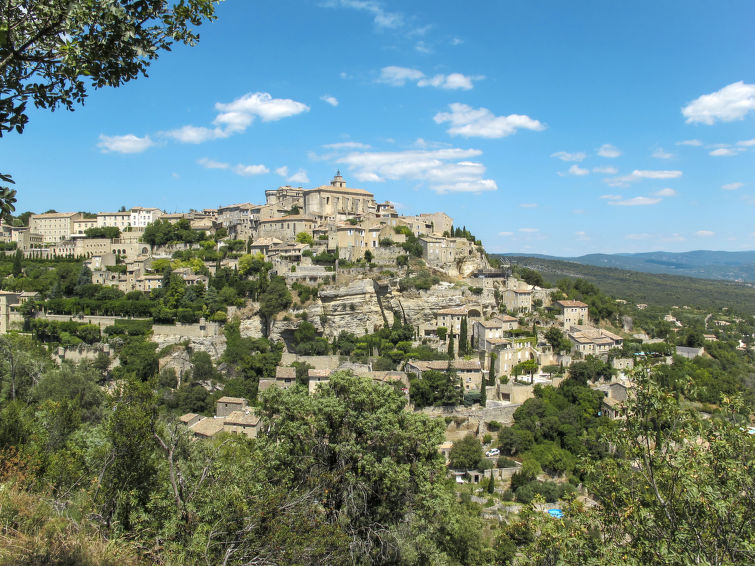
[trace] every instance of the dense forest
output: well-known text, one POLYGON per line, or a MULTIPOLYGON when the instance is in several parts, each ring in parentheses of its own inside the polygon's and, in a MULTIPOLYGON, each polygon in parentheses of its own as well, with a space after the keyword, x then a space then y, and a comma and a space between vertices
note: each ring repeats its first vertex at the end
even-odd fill
POLYGON ((755 314, 755 288, 750 285, 738 283, 669 275, 644 273, 613 268, 605 268, 578 264, 562 261, 521 256, 506 256, 506 260, 511 261, 512 265, 527 267, 540 272, 544 280, 552 284, 563 278, 576 279, 581 278, 599 286, 604 293, 638 303, 644 303, 669 307, 673 305, 687 305, 704 309, 719 310, 724 307, 747 314, 755 314))

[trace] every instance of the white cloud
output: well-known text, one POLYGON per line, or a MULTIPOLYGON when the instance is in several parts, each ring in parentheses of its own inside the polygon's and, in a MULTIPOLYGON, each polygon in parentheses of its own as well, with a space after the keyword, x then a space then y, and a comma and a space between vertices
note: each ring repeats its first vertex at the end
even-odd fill
POLYGON ((233 167, 233 172, 241 176, 252 176, 257 175, 269 173, 269 169, 263 165, 249 165, 239 164, 233 167))
POLYGON ((368 149, 371 147, 367 144, 353 141, 349 141, 345 142, 339 142, 330 144, 326 144, 321 147, 329 149, 339 150, 346 149, 368 149))
POLYGON ((280 167, 275 169, 275 173, 280 176, 285 178, 288 174, 288 167, 286 166, 282 166, 280 167))
POLYGON ((685 140, 678 142, 676 142, 676 145, 695 146, 702 146, 703 142, 697 139, 691 139, 689 140, 685 140))
POLYGON ((603 144, 597 151, 598 155, 602 157, 609 158, 615 158, 621 156, 621 151, 613 145, 609 144, 603 144))
POLYGON ((275 121, 300 114, 309 111, 309 107, 303 103, 290 99, 275 99, 268 93, 260 92, 246 94, 229 103, 216 103, 215 108, 222 113, 216 117, 214 124, 224 124, 227 129, 233 129, 237 127, 245 129, 254 118, 258 117, 265 122, 275 121))
POLYGON ((602 195, 598 198, 609 200, 621 200, 623 197, 621 195, 611 194, 604 194, 606 195, 602 195))
POLYGON ((460 38, 456 37, 454 37, 450 42, 452 46, 456 46, 460 45, 464 43, 464 40, 460 38))
POLYGON ((519 228, 518 231, 524 233, 538 233, 540 230, 537 228, 519 228))
POLYGON ((654 158, 665 159, 670 159, 674 157, 673 153, 667 152, 662 148, 658 148, 650 155, 654 158))
POLYGON ((674 170, 635 170, 629 175, 607 179, 606 180, 607 183, 612 186, 625 186, 629 183, 635 182, 644 179, 670 179, 677 178, 682 176, 682 171, 674 170))
POLYGON ((566 162, 580 162, 586 158, 586 154, 583 152, 579 152, 571 153, 564 151, 559 151, 552 154, 551 153, 551 157, 554 157, 566 162))
POLYGON ((755 146, 755 139, 749 139, 751 140, 746 140, 738 141, 737 144, 739 146, 744 146, 746 147, 755 146))
POLYGON ((103 153, 114 152, 127 154, 140 153, 154 145, 154 143, 149 136, 139 137, 132 134, 117 136, 108 136, 101 134, 97 145, 103 153))
POLYGON ((427 45, 425 41, 421 40, 415 43, 415 50, 421 53, 425 54, 429 54, 433 52, 432 48, 427 45))
POLYGON ((328 0, 322 4, 323 7, 334 8, 340 7, 352 9, 365 12, 373 16, 373 21, 378 28, 396 29, 401 27, 404 23, 404 17, 401 13, 393 12, 387 12, 381 3, 373 0, 328 0))
MULTIPOLYGON (((497 233, 499 236, 508 237, 513 236, 514 234, 513 232, 505 231, 497 233)), ((754 235, 755 237, 755 234, 754 235)))
POLYGON ((616 174, 618 171, 615 167, 611 166, 596 166, 598 167, 593 167, 592 170, 594 173, 607 174, 616 174))
POLYGON ((469 76, 458 73, 452 73, 447 75, 439 74, 418 81, 417 85, 421 87, 431 86, 448 90, 471 90, 473 87, 473 81, 483 78, 479 76, 469 76))
POLYGON ((197 144, 212 140, 226 138, 234 134, 243 133, 257 116, 264 122, 275 121, 309 111, 309 107, 303 103, 288 99, 275 99, 268 93, 257 92, 246 94, 229 103, 215 103, 215 109, 219 112, 213 122, 214 128, 199 126, 187 125, 180 128, 160 133, 182 143, 190 143, 197 144))
POLYGON ((664 188, 654 193, 655 196, 662 197, 670 197, 677 196, 678 192, 672 188, 664 188))
POLYGON ((230 163, 221 162, 206 158, 201 158, 196 162, 206 168, 211 169, 230 169, 230 163))
POLYGON ((381 69, 380 75, 377 81, 383 83, 393 86, 403 86, 408 82, 412 82, 421 87, 431 87, 440 88, 446 90, 470 90, 474 87, 473 81, 480 80, 484 78, 483 76, 472 76, 459 73, 441 74, 436 74, 432 76, 428 76, 420 70, 396 66, 389 66, 381 69))
POLYGON ((309 179, 307 175, 305 170, 301 169, 294 174, 287 180, 292 183, 304 184, 309 183, 309 179))
POLYGON ((353 152, 336 159, 338 163, 345 164, 358 180, 364 182, 379 182, 387 180, 410 180, 424 182, 433 190, 440 193, 451 192, 478 192, 496 190, 498 185, 491 179, 484 178, 486 168, 482 163, 467 161, 471 158, 481 155, 482 151, 475 149, 447 148, 432 150, 411 150, 395 152, 353 152))
POLYGON ((624 237, 627 239, 634 240, 642 240, 647 239, 651 237, 651 234, 647 233, 634 233, 630 234, 628 234, 624 237))
POLYGON ((574 233, 578 241, 586 241, 590 240, 590 238, 585 231, 578 231, 574 233))
POLYGON ((629 199, 623 200, 614 200, 608 203, 609 205, 626 206, 642 206, 651 205, 659 203, 663 199, 659 198, 654 198, 648 197, 638 196, 629 199))
POLYGON ((251 165, 239 164, 232 166, 226 162, 221 162, 206 158, 201 158, 196 162, 207 169, 231 170, 236 174, 242 176, 250 176, 268 173, 269 169, 263 165, 251 165))
POLYGON ((725 184, 721 186, 721 189, 729 191, 732 190, 736 190, 744 186, 744 183, 740 182, 735 182, 731 183, 725 184))
POLYGON ((699 237, 711 237, 715 235, 716 234, 712 231, 708 230, 700 230, 696 232, 695 231, 695 235, 699 237))
POLYGON ((419 70, 396 66, 388 66, 381 69, 381 73, 378 82, 385 83, 394 86, 404 86, 407 81, 415 82, 425 77, 424 73, 419 70))
POLYGON ((536 203, 523 203, 519 205, 522 208, 535 208, 539 205, 536 203))
POLYGON ((755 84, 745 84, 742 80, 723 87, 718 91, 700 96, 682 109, 682 113, 685 117, 687 123, 700 123, 711 125, 718 120, 728 122, 743 119, 750 111, 755 110, 755 84))
POLYGON ((475 109, 462 103, 452 103, 450 105, 451 112, 439 113, 434 116, 434 121, 439 124, 449 121, 451 125, 447 132, 451 135, 460 135, 466 137, 501 138, 513 134, 519 129, 527 129, 537 131, 545 130, 545 126, 540 122, 525 115, 496 116, 486 108, 475 109))
POLYGON ((578 176, 584 176, 588 174, 589 174, 589 170, 582 168, 581 169, 577 164, 571 166, 568 170, 568 174, 578 176))
POLYGON ((338 107, 339 103, 338 99, 332 96, 328 95, 322 95, 324 96, 320 96, 321 100, 334 107, 338 107))
POLYGON ((228 137, 229 133, 220 128, 215 128, 197 127, 189 125, 162 133, 164 135, 182 143, 187 143, 198 144, 206 141, 228 137))
POLYGON ((739 154, 741 152, 737 148, 725 147, 715 149, 709 152, 709 155, 718 157, 723 156, 734 156, 739 154))

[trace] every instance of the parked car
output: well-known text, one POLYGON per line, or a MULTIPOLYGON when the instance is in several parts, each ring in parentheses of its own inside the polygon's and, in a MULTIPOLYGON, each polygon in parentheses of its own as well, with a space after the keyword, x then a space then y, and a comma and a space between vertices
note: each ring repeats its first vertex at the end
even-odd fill
POLYGON ((495 457, 500 455, 500 450, 497 448, 493 448, 489 450, 485 453, 486 458, 487 457, 495 457))

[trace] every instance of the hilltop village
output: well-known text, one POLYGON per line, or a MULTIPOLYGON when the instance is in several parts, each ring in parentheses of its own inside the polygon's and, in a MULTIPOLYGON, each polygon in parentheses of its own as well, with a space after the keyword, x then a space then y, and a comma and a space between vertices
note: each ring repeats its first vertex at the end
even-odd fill
MULTIPOLYGON (((339 171, 329 184, 310 189, 287 186, 265 191, 265 204, 244 203, 178 214, 143 207, 96 213, 51 212, 27 215, 28 226, 2 225, 5 253, 36 261, 84 263, 67 274, 76 281, 66 286, 57 281, 43 298, 29 283, 30 270, 14 269, 0 293, 0 332, 24 329, 43 341, 60 344, 55 356, 62 360, 100 359, 107 371, 123 363, 112 343, 113 336, 143 333, 159 350, 159 371, 174 374, 176 391, 196 372, 196 353, 203 352, 213 371, 193 382, 207 402, 194 405, 216 415, 188 412, 179 419, 199 436, 211 436, 223 430, 255 436, 259 423, 249 398, 270 387, 288 388, 299 383, 311 392, 339 369, 395 385, 407 396, 407 407, 457 419, 457 426, 448 426, 446 448, 470 431, 481 438, 488 430, 486 422, 511 423, 514 410, 534 395, 535 385, 558 385, 572 362, 592 358, 610 362, 614 376, 595 385, 604 392, 606 414, 613 414, 633 384, 624 372, 633 368, 636 357, 620 354, 631 320, 618 330, 591 313, 587 303, 568 298, 560 288, 546 288, 485 252, 481 242, 442 211, 402 216, 390 202, 378 203, 371 192, 348 187, 339 171), (240 339, 266 339, 276 353, 275 363, 244 374, 228 362, 229 329, 240 339), (245 396, 224 395, 223 371, 230 378, 241 373, 249 379, 245 396)), ((703 350, 680 346, 676 353, 693 357, 703 350)), ((665 355, 669 364, 671 349, 654 348, 665 355)), ((663 342, 643 335, 649 344, 663 342)))
MULTIPOLYGON (((641 457, 632 444, 650 433, 637 432, 637 423, 655 423, 642 410, 674 415, 681 405, 695 408, 695 423, 711 427, 706 447, 715 447, 724 425, 732 443, 743 443, 750 412, 722 418, 727 399, 751 398, 754 325, 752 315, 680 305, 665 307, 607 296, 583 278, 546 281, 539 272, 486 253, 481 240, 442 211, 406 216, 365 190, 350 188, 339 172, 329 184, 309 189, 287 186, 265 191, 265 204, 246 203, 178 214, 140 207, 113 212, 21 213, 0 225, 0 533, 36 532, 44 527, 21 522, 30 504, 38 517, 80 516, 101 533, 144 531, 138 550, 124 539, 111 549, 124 555, 174 556, 176 563, 215 563, 246 563, 259 546, 275 558, 282 551, 305 557, 294 563, 351 564, 354 544, 383 564, 394 551, 415 557, 414 543, 428 533, 432 540, 409 564, 509 564, 512 556, 526 556, 519 524, 546 533, 542 517, 588 517, 611 508, 602 485, 616 486, 610 467, 603 481, 590 478, 590 466, 633 466, 641 457), (30 469, 47 496, 28 498, 26 483, 30 469), (388 546, 371 536, 392 523, 388 546), (621 450, 612 455, 615 430, 626 430, 621 450), (439 551, 454 560, 428 558, 439 551), (262 517, 276 517, 271 530, 262 517)), ((68 531, 40 547, 37 537, 15 545, 10 563, 22 552, 75 553, 79 543, 92 555, 100 548, 97 537, 77 543, 68 531)), ((737 502, 749 481, 742 475, 742 484, 714 496, 743 515, 751 509, 737 502)), ((672 429, 648 458, 665 458, 667 448, 699 444, 680 442, 672 429)), ((696 479, 720 460, 710 449, 703 452, 712 465, 694 469, 696 479)), ((712 470, 705 483, 714 485, 719 476, 712 470)))

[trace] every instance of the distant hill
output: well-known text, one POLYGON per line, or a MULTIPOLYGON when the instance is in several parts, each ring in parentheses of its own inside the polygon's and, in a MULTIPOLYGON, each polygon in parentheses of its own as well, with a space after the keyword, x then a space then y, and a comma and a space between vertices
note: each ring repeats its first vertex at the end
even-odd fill
POLYGON ((693 306, 709 310, 719 310, 723 307, 728 307, 735 311, 755 315, 755 284, 720 280, 713 280, 674 275, 641 272, 609 267, 600 267, 568 261, 551 259, 544 257, 495 254, 509 262, 531 268, 540 272, 548 283, 552 284, 562 278, 583 278, 597 285, 604 293, 638 303, 658 304, 663 306, 682 305, 693 306))
POLYGON ((689 276, 697 278, 735 281, 755 283, 755 251, 732 252, 699 250, 679 253, 665 252, 653 252, 630 254, 592 254, 576 257, 559 257, 536 254, 528 257, 536 257, 560 261, 565 261, 600 267, 608 267, 650 273, 689 276))

